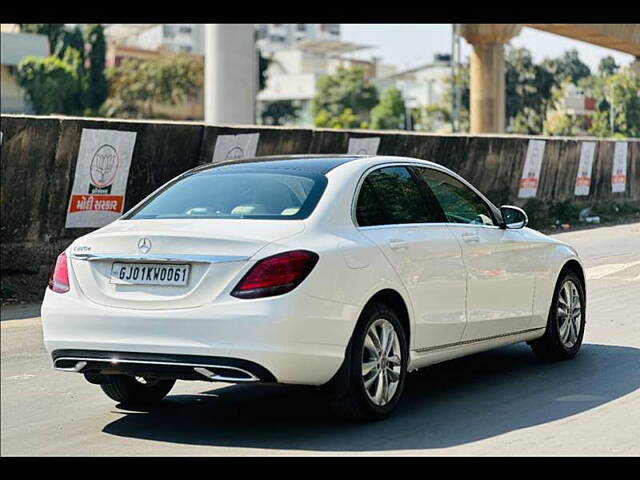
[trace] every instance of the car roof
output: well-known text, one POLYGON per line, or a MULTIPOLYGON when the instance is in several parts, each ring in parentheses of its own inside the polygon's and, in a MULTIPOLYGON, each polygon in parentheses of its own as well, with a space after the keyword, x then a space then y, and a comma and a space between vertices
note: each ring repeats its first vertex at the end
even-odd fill
POLYGON ((362 156, 346 155, 317 154, 319 155, 282 155, 266 156, 238 159, 203 165, 189 171, 193 173, 222 168, 226 170, 247 169, 276 169, 297 170, 317 174, 325 174, 331 170, 345 163, 362 158, 362 156))
POLYGON ((197 173, 220 168, 236 170, 255 169, 277 169, 296 170, 314 174, 325 174, 338 167, 350 163, 359 163, 363 160, 369 160, 368 164, 382 162, 418 162, 426 164, 441 166, 429 161, 407 157, 370 155, 326 154, 296 154, 292 155, 281 155, 265 156, 231 160, 198 166, 187 173, 197 173))

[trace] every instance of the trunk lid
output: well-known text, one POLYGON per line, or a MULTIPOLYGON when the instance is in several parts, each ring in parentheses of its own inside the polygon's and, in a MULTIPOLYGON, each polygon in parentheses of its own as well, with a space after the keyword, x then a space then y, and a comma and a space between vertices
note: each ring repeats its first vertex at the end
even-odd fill
POLYGON ((300 233, 304 230, 304 222, 291 220, 203 219, 181 219, 165 220, 151 219, 147 220, 126 220, 118 221, 79 239, 72 245, 70 259, 72 271, 83 294, 93 302, 111 307, 137 309, 158 309, 191 308, 210 302, 227 288, 247 263, 248 259, 269 243, 300 233), (128 285, 111 283, 111 268, 116 263, 190 264, 190 271, 186 285, 179 286, 157 285, 128 285), (151 246, 148 251, 143 252, 137 247, 141 239, 147 239, 151 246))

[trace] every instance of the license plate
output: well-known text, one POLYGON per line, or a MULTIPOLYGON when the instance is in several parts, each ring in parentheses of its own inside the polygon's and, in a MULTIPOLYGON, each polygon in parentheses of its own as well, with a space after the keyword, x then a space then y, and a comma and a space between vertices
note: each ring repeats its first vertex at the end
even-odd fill
POLYGON ((146 285, 181 286, 186 285, 188 278, 191 265, 167 264, 135 263, 113 263, 111 271, 110 282, 114 284, 137 285, 146 285))

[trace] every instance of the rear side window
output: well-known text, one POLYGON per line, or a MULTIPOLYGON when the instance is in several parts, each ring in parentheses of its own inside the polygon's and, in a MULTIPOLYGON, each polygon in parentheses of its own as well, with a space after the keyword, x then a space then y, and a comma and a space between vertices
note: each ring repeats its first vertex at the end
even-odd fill
POLYGON ((258 171, 236 168, 232 171, 216 168, 184 177, 160 191, 143 205, 126 216, 125 219, 175 219, 190 218, 275 219, 282 220, 306 218, 315 207, 325 188, 327 181, 324 175, 284 170, 258 171))
POLYGON ((442 221, 439 209, 431 208, 416 182, 407 168, 399 166, 397 167, 385 167, 371 172, 364 181, 360 191, 356 205, 356 216, 359 226, 369 226, 391 224, 431 223, 442 221))

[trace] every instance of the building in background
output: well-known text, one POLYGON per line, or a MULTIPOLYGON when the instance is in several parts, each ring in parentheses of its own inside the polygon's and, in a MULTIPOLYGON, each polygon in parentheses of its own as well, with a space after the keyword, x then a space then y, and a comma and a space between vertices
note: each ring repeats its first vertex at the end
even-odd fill
MULTIPOLYGON (((196 51, 204 51, 204 39, 197 36, 204 35, 203 24, 196 25, 192 23, 190 30, 183 25, 171 24, 167 25, 139 24, 109 24, 104 27, 108 43, 105 61, 108 67, 118 66, 130 59, 145 60, 154 59, 162 56, 181 55, 188 55, 196 58, 204 64, 204 55, 196 51), (172 27, 167 29, 163 27, 172 27)), ((204 120, 204 91, 202 90, 195 95, 189 98, 183 103, 175 105, 165 104, 155 104, 153 108, 156 113, 162 117, 173 120, 204 120)))
POLYGON ((561 104, 561 109, 568 115, 574 117, 583 117, 592 115, 596 110, 596 100, 587 90, 572 84, 565 89, 565 95, 561 104))
POLYGON ((340 24, 256 24, 256 47, 265 54, 270 54, 277 51, 290 49, 296 47, 298 43, 303 40, 340 40, 340 24))
POLYGON ((269 57, 271 61, 266 72, 266 87, 257 95, 257 105, 258 115, 260 119, 260 113, 270 102, 292 101, 298 108, 298 118, 290 125, 308 126, 312 124, 311 102, 316 93, 317 82, 323 75, 334 74, 340 67, 347 68, 356 66, 364 68, 367 78, 374 79, 379 76, 388 76, 394 71, 396 67, 382 64, 375 58, 369 61, 350 58, 346 55, 370 48, 369 46, 336 40, 314 39, 309 38, 297 42, 296 46, 273 51, 269 57))
POLYGON ((401 91, 405 102, 406 109, 411 113, 415 123, 412 127, 416 130, 439 131, 450 128, 450 122, 445 121, 442 117, 431 115, 434 109, 428 107, 444 107, 444 95, 451 77, 451 60, 449 54, 435 54, 433 62, 394 72, 388 75, 381 75, 374 79, 374 83, 380 92, 393 87, 401 91))
POLYGON ((21 60, 28 56, 48 57, 49 53, 49 44, 46 36, 37 34, 20 33, 17 24, 2 24, 0 30, 0 109, 1 113, 33 113, 33 109, 25 96, 25 92, 17 83, 17 67, 21 60))
POLYGON ((204 55, 204 24, 105 24, 105 34, 108 39, 117 40, 124 45, 149 50, 156 50, 173 53, 189 53, 199 55, 204 55))
POLYGON ((547 113, 546 128, 550 133, 568 135, 586 135, 592 125, 592 117, 598 109, 596 98, 592 96, 590 91, 572 84, 568 84, 564 90, 563 95, 555 104, 555 110, 552 110, 547 113))

